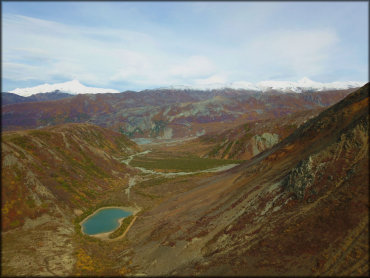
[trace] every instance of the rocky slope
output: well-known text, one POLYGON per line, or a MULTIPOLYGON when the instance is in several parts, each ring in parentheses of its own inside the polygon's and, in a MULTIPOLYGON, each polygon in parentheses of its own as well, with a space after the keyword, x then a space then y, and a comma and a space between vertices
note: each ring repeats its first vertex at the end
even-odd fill
MULTIPOLYGON (((316 108, 318 109, 307 110, 300 112, 296 112, 289 115, 271 119, 248 122, 225 131, 218 131, 211 132, 196 138, 192 138, 185 140, 168 140, 144 139, 142 143, 147 148, 158 150, 169 151, 175 153, 191 153, 199 156, 209 158, 249 160, 261 152, 270 148, 284 139, 297 129, 300 125, 321 112, 325 108, 316 108)), ((140 142, 142 139, 134 139, 140 142)))
POLYGON ((143 273, 151 275, 318 275, 369 275, 368 258, 369 247, 368 226, 369 213, 368 146, 369 111, 368 105, 369 83, 338 103, 300 126, 295 132, 269 150, 261 153, 251 160, 224 173, 198 181, 195 188, 171 198, 139 217, 127 235, 132 244, 126 253, 132 259, 125 265, 135 273, 143 273))
POLYGON ((287 93, 277 92, 263 93, 244 90, 228 89, 203 91, 199 90, 167 90, 148 90, 140 92, 127 92, 114 94, 79 95, 69 98, 55 101, 31 103, 22 103, 4 106, 2 110, 2 126, 4 130, 15 130, 67 123, 77 123, 86 122, 109 128, 131 137, 147 137, 167 139, 200 136, 209 132, 219 132, 252 121, 275 118, 285 116, 295 112, 324 107, 334 104, 355 89, 298 93, 287 93))
POLYGON ((28 130, 2 133, 2 271, 8 275, 68 275, 74 267, 75 258, 73 254, 73 238, 75 233, 74 218, 84 210, 96 204, 111 192, 128 185, 129 175, 133 172, 126 165, 120 162, 118 158, 124 158, 140 150, 136 144, 127 139, 124 135, 89 124, 68 124, 36 130, 28 130))
POLYGON ((209 146, 204 156, 207 157, 223 158, 228 159, 242 159, 247 160, 270 148, 281 141, 297 129, 298 127, 309 119, 317 115, 317 114, 324 109, 315 109, 301 112, 297 112, 287 116, 265 120, 250 122, 218 134, 206 134, 191 142, 188 144, 197 144, 209 146))

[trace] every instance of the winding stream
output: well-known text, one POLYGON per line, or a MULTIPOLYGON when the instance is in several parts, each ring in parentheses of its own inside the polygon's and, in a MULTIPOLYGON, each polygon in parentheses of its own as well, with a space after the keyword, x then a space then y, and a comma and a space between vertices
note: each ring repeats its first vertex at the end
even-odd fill
MULTIPOLYGON (((207 173, 224 171, 232 168, 238 165, 240 164, 229 164, 220 166, 213 168, 202 170, 190 172, 183 172, 165 173, 159 172, 141 167, 134 167, 130 165, 130 163, 135 156, 138 156, 147 154, 151 152, 150 150, 146 150, 146 151, 131 155, 126 159, 120 161, 122 162, 128 166, 139 170, 143 173, 149 175, 153 175, 167 177, 182 176, 195 174, 202 173, 207 173)), ((130 190, 136 183, 138 179, 137 180, 137 176, 134 176, 130 178, 128 187, 125 189, 125 193, 127 194, 129 199, 130 190)))
POLYGON ((124 160, 122 160, 120 161, 127 165, 131 167, 133 167, 129 165, 129 164, 135 156, 143 155, 152 152, 149 150, 142 152, 131 155, 126 159, 124 160))

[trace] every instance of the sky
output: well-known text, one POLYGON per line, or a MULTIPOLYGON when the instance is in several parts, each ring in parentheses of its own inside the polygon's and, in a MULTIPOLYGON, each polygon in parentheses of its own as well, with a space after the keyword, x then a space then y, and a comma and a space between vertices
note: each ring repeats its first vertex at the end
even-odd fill
POLYGON ((112 2, 2 2, 2 92, 47 83, 58 83, 78 79, 83 85, 116 89, 121 91, 149 89, 174 85, 204 85, 217 83, 248 82, 254 83, 267 80, 297 81, 305 77, 320 82, 349 81, 368 82, 368 2, 347 2, 112 2))

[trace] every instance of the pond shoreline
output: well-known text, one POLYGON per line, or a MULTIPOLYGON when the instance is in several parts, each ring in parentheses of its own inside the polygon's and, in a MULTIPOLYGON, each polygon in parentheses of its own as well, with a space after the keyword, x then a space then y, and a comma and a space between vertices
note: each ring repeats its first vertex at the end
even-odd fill
POLYGON ((121 226, 122 222, 126 217, 121 217, 123 218, 118 219, 119 225, 117 228, 112 231, 108 232, 91 235, 87 234, 83 231, 83 227, 82 224, 97 213, 102 210, 112 208, 116 208, 124 210, 130 212, 135 216, 141 209, 136 207, 132 207, 114 206, 105 206, 107 207, 102 207, 96 210, 81 221, 79 224, 81 227, 81 232, 83 235, 90 236, 95 238, 104 239, 109 239, 109 235, 119 228, 121 226))

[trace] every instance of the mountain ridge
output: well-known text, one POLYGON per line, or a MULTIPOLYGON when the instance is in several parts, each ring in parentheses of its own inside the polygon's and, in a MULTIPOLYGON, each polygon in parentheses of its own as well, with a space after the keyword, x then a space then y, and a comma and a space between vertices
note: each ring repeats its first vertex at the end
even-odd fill
POLYGON ((63 93, 57 90, 57 91, 52 92, 48 93, 38 93, 27 97, 16 95, 18 94, 10 93, 4 93, 6 92, 1 93, 1 99, 2 105, 7 105, 20 103, 33 102, 47 101, 52 100, 56 100, 71 97, 73 97, 73 95, 67 93, 63 93))
MULTIPOLYGON (((124 136, 111 130, 85 123, 56 125, 40 129, 2 132, 2 173, 3 223, 3 272, 10 276, 19 275, 80 275, 89 276, 145 275, 156 276, 168 275, 205 276, 265 275, 321 276, 358 275, 369 276, 368 260, 369 248, 368 222, 369 218, 368 141, 369 115, 368 99, 369 83, 325 110, 303 113, 301 119, 291 113, 300 125, 290 135, 282 134, 283 140, 236 167, 223 172, 165 178, 161 176, 146 180, 139 169, 123 162, 122 158, 130 160, 133 154, 144 155, 141 159, 133 159, 140 165, 150 159, 165 165, 172 163, 175 152, 153 152, 152 156, 146 155, 151 149, 138 153, 139 148, 124 136), (80 220, 100 206, 141 206, 141 212, 123 239, 118 242, 106 242, 81 234, 80 220), (132 186, 129 196, 125 190, 132 186)), ((77 96, 83 103, 86 99, 82 96, 77 96)), ((233 132, 241 132, 242 125, 233 132)))
POLYGON ((368 195, 368 138, 369 116, 368 97, 369 83, 344 99, 303 124, 292 134, 270 149, 243 163, 223 173, 199 181, 196 188, 167 200, 151 211, 144 214, 135 224, 135 234, 129 234, 129 239, 133 241, 133 261, 135 266, 140 266, 139 272, 151 275, 237 275, 301 275, 305 276, 328 275, 368 275, 368 195))
POLYGON ((38 128, 45 126, 70 122, 88 122, 120 132, 131 137, 144 137, 170 139, 199 136, 209 132, 221 130, 252 121, 284 116, 294 112, 329 106, 340 100, 355 89, 316 92, 292 93, 263 93, 229 89, 216 91, 202 91, 165 90, 149 91, 138 93, 130 92, 115 94, 78 95, 58 100, 4 105, 2 111, 2 125, 4 130, 13 130, 25 128, 38 128))
MULTIPOLYGON (((271 91, 290 92, 298 93, 314 91, 339 90, 355 88, 364 85, 364 82, 350 81, 339 81, 327 83, 315 82, 306 77, 296 82, 288 81, 274 81, 270 80, 254 83, 243 81, 228 83, 207 84, 201 85, 177 85, 148 89, 153 91, 160 90, 198 90, 202 91, 231 89, 252 91, 257 92, 267 92, 271 91)), ((80 94, 116 93, 120 91, 113 89, 109 89, 89 87, 82 84, 77 80, 67 81, 67 82, 52 84, 46 84, 25 88, 17 88, 8 92, 11 93, 26 97, 40 93, 49 93, 57 91, 57 90, 64 93, 69 93, 73 95, 80 94)))
POLYGON ((313 81, 306 77, 296 82, 290 81, 278 81, 268 80, 255 83, 247 82, 243 81, 235 82, 224 84, 220 83, 194 86, 178 85, 166 87, 158 88, 161 89, 166 89, 173 90, 171 89, 186 90, 221 90, 225 89, 246 90, 260 92, 278 91, 283 92, 291 92, 298 93, 315 91, 336 90, 340 90, 361 87, 367 82, 347 81, 339 81, 326 83, 318 82, 313 81))
POLYGON ((33 87, 25 88, 17 88, 13 90, 9 91, 9 93, 13 93, 22 96, 26 97, 41 93, 49 93, 57 91, 64 93, 69 93, 73 95, 80 94, 88 94, 111 93, 119 93, 118 90, 102 88, 89 87, 82 84, 77 80, 73 80, 67 82, 52 84, 47 83, 33 87))

